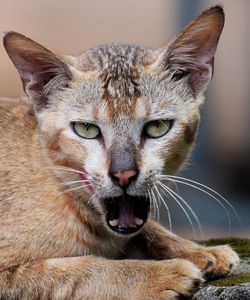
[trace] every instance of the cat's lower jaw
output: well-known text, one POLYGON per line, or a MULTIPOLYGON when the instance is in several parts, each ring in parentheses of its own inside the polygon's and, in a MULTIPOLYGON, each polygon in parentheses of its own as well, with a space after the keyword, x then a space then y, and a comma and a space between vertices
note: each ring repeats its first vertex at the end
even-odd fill
POLYGON ((106 215, 106 222, 109 228, 113 231, 121 235, 128 235, 133 234, 139 231, 143 227, 146 222, 148 218, 149 210, 150 206, 149 199, 146 197, 133 196, 126 194, 122 195, 122 196, 114 198, 106 198, 102 201, 106 215))

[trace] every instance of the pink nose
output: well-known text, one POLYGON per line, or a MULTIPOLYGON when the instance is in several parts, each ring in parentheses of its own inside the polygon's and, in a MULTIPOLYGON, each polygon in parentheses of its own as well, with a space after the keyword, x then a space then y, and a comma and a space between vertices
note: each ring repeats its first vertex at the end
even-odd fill
POLYGON ((137 172, 134 170, 129 170, 125 171, 120 171, 116 173, 115 173, 112 175, 119 179, 119 184, 120 186, 124 186, 128 185, 129 181, 129 179, 137 175, 137 172))

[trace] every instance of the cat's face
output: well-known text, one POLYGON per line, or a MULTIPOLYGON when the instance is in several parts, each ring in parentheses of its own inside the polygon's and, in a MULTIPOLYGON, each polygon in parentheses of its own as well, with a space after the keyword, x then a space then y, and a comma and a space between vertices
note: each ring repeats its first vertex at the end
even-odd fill
POLYGON ((173 174, 181 167, 187 156, 193 142, 199 119, 199 109, 203 99, 203 94, 211 77, 213 56, 223 24, 223 17, 216 11, 211 15, 205 13, 183 31, 178 38, 167 47, 156 51, 128 45, 115 45, 105 46, 90 50, 77 57, 59 57, 32 41, 16 33, 10 33, 5 39, 5 46, 10 56, 19 70, 27 93, 33 99, 36 116, 38 120, 41 142, 50 166, 66 187, 78 200, 85 201, 99 213, 102 220, 111 231, 121 235, 128 235, 139 231, 147 220, 151 203, 154 199, 151 192, 163 174, 173 174), (217 29, 211 38, 211 33, 216 24, 217 29), (197 29, 198 24, 203 30, 202 35, 197 29), (206 42, 209 36, 210 42, 206 42))
MULTIPOLYGON (((135 67, 136 78, 124 75, 124 79, 112 77, 114 71, 109 67, 109 72, 104 78, 102 68, 88 78, 80 77, 71 82, 69 87, 49 98, 50 106, 38 114, 42 136, 48 156, 53 166, 65 166, 79 170, 82 174, 58 171, 57 172, 64 182, 83 179, 82 183, 68 185, 79 197, 85 189, 76 189, 82 184, 87 185, 85 190, 89 193, 89 197, 95 194, 91 201, 101 211, 107 208, 103 203, 103 199, 111 199, 115 202, 131 201, 130 207, 125 210, 123 218, 117 211, 117 207, 110 208, 108 224, 116 230, 130 232, 134 231, 142 221, 146 222, 149 206, 149 195, 154 183, 161 178, 158 176, 164 173, 172 174, 180 167, 185 159, 192 144, 198 119, 198 106, 191 95, 179 95, 175 88, 141 65, 135 67), (126 178, 119 178, 118 172, 123 172, 121 176, 126 178), (124 223, 124 229, 118 227, 124 223), (118 223, 117 219, 121 222, 114 226, 110 225, 118 223), (138 203, 138 212, 134 212, 137 208, 138 203)), ((115 58, 124 47, 113 47, 117 52, 115 58)), ((113 68, 120 68, 113 63, 113 68)), ((108 46, 106 51, 111 50, 108 46)), ((108 72, 106 67, 104 72, 108 72)))

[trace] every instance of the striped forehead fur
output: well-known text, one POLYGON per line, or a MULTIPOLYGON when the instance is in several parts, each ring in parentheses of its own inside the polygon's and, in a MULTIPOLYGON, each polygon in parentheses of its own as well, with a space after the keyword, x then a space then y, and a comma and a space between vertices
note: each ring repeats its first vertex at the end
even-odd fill
POLYGON ((111 44, 92 49, 86 52, 79 58, 81 66, 84 70, 94 67, 100 73, 100 77, 104 90, 104 94, 109 96, 115 99, 120 98, 124 100, 132 97, 136 97, 140 96, 140 92, 138 86, 139 73, 144 63, 144 59, 150 50, 137 46, 133 45, 115 44, 111 44))

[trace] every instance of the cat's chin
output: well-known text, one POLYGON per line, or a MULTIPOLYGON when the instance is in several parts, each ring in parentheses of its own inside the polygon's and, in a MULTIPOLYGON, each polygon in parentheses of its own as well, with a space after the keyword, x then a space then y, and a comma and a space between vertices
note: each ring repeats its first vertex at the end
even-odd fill
POLYGON ((109 198, 103 198, 103 203, 106 214, 106 222, 109 228, 113 231, 121 235, 125 235, 134 234, 142 228, 146 222, 148 217, 150 207, 150 203, 148 197, 137 196, 133 196, 126 194, 119 197, 109 198))

